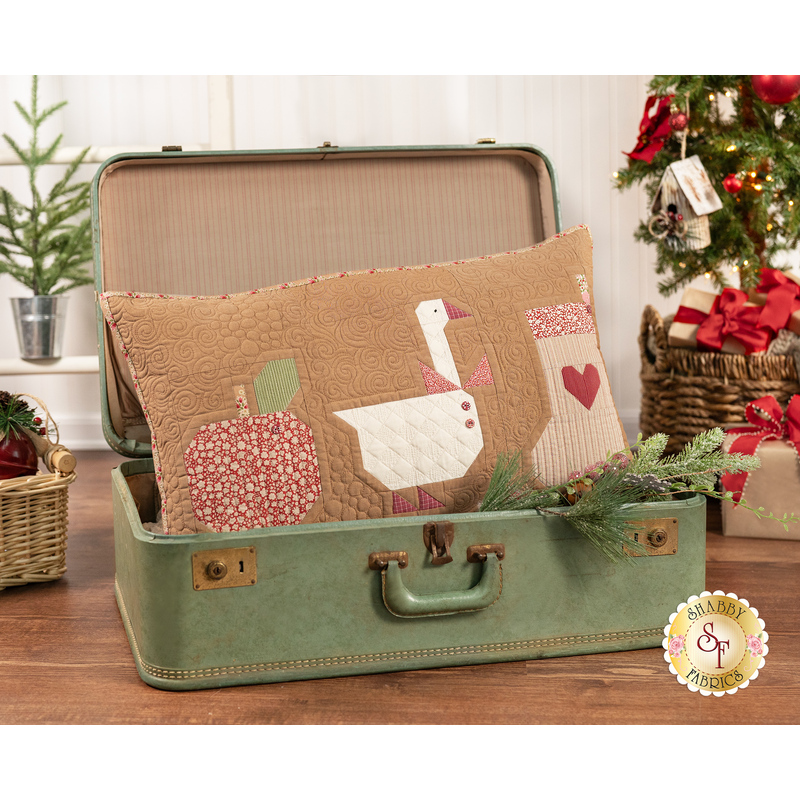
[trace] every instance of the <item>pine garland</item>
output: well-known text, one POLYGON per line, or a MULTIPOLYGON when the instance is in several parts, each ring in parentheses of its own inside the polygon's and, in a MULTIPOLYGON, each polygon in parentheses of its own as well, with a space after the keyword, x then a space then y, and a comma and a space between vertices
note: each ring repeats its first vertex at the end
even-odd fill
MULTIPOLYGON (((634 446, 613 455, 560 485, 545 489, 539 484, 537 468, 523 470, 521 451, 500 455, 479 511, 505 511, 531 509, 560 516, 583 536, 605 557, 615 563, 628 560, 632 555, 645 553, 645 546, 633 540, 633 535, 639 528, 630 518, 631 504, 665 501, 687 493, 698 493, 724 501, 732 501, 732 492, 721 493, 716 490, 717 479, 724 473, 750 472, 760 467, 760 460, 755 456, 736 453, 724 453, 720 449, 725 433, 720 427, 701 432, 676 455, 663 456, 669 437, 660 433, 643 440, 640 434, 634 446)), ((789 523, 800 521, 800 517, 786 515, 779 519, 761 508, 755 509, 740 501, 741 506, 751 511, 758 517, 779 520, 787 530, 789 523)))
MULTIPOLYGON (((762 101, 753 92, 750 76, 678 76, 655 76, 648 86, 649 94, 659 96, 674 95, 673 103, 685 111, 688 94, 689 118, 686 158, 698 154, 724 207, 709 215, 711 244, 701 250, 676 250, 663 240, 658 240, 648 231, 647 220, 642 221, 635 235, 636 240, 657 245, 657 274, 665 276, 658 290, 667 297, 699 276, 707 275, 718 291, 728 285, 735 274, 742 289, 756 287, 763 267, 781 268, 781 254, 795 249, 800 241, 800 113, 800 98, 778 107, 762 101), (722 181, 728 174, 743 175, 743 188, 734 195, 724 190, 722 181), (723 111, 722 104, 731 106, 730 112, 723 111)), ((681 139, 673 134, 649 164, 642 160, 628 159, 628 165, 616 173, 616 187, 621 190, 643 182, 651 204, 666 167, 681 158, 681 139)), ((631 146, 635 141, 636 131, 631 131, 631 146)))

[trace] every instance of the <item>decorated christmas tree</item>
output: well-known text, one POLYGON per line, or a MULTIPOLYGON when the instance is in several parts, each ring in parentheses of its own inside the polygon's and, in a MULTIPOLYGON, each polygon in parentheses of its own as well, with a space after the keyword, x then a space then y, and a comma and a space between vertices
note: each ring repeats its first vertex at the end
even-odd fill
POLYGON ((703 275, 719 289, 730 285, 752 290, 758 283, 762 267, 782 268, 789 265, 788 252, 796 248, 800 239, 800 97, 800 76, 655 76, 648 86, 648 99, 635 146, 628 154, 628 165, 615 174, 617 188, 623 189, 644 182, 652 208, 651 213, 639 226, 635 238, 656 245, 660 293, 668 295, 703 275))

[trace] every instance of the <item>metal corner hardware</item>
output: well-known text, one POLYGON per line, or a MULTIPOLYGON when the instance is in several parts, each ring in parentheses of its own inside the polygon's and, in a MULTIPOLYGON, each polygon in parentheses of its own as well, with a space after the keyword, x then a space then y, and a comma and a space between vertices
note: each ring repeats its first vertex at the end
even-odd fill
POLYGON ((161 148, 162 152, 182 151, 182 145, 166 145, 161 148))
POLYGON ((387 568, 390 561, 397 561, 400 569, 405 569, 408 565, 408 553, 404 551, 384 551, 380 552, 373 552, 368 557, 368 565, 369 569, 379 571, 387 568))
POLYGON ((199 551, 192 554, 192 577, 194 589, 198 591, 213 589, 241 587, 254 585, 257 581, 256 556, 255 547, 244 547, 199 551))
POLYGON ((423 525, 423 541, 426 548, 432 555, 432 564, 437 565, 447 564, 453 560, 450 548, 454 540, 454 527, 452 522, 446 521, 440 522, 428 522, 423 525))
POLYGON ((635 524, 640 527, 630 534, 631 538, 645 546, 646 553, 634 552, 623 545, 624 552, 630 556, 654 556, 675 555, 678 550, 678 530, 679 526, 677 518, 659 518, 655 519, 637 520, 635 524))

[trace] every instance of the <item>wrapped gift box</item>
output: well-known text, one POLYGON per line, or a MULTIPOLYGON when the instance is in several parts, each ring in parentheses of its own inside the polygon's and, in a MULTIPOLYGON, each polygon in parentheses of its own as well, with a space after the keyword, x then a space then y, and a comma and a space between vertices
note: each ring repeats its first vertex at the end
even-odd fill
MULTIPOLYGON (((763 440, 756 453, 762 462, 761 468, 749 473, 743 492, 743 499, 752 509, 762 507, 779 518, 786 514, 800 516, 800 463, 795 449, 785 440, 763 440)), ((724 535, 741 537, 800 540, 800 522, 790 523, 787 531, 779 521, 772 519, 759 519, 752 511, 729 502, 722 502, 722 531, 724 535)), ((723 444, 723 451, 728 452, 736 436, 728 435, 723 444)))
POLYGON ((766 268, 762 273, 762 280, 755 292, 751 292, 750 300, 758 305, 765 307, 766 316, 761 320, 761 324, 770 327, 781 326, 800 336, 800 276, 792 271, 784 272, 766 268), (772 319, 772 326, 770 326, 770 314, 767 308, 770 292, 782 286, 787 286, 795 290, 795 298, 794 302, 786 300, 792 304, 782 310, 780 301, 773 314, 777 312, 777 319, 772 319))
MULTIPOLYGON (((697 349, 697 334, 703 319, 710 315, 718 296, 712 292, 708 292, 690 287, 684 291, 679 310, 669 329, 668 336, 669 345, 675 347, 686 347, 697 349), (681 321, 681 316, 692 317, 697 321, 681 321)), ((727 336, 722 343, 721 352, 736 354, 744 354, 747 350, 742 343, 732 336, 727 336)), ((758 304, 750 301, 744 303, 744 308, 758 308, 758 304)), ((765 341, 763 349, 767 347, 769 342, 765 341)))

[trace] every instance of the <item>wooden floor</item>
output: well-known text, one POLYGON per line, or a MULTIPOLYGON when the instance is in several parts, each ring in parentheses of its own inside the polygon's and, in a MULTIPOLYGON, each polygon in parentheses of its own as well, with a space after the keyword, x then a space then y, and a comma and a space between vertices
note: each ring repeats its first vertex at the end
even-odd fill
POLYGON ((736 593, 755 605, 768 626, 770 654, 756 681, 731 697, 704 697, 680 685, 670 673, 660 649, 543 660, 187 692, 164 692, 144 685, 137 674, 113 594, 114 564, 109 472, 121 459, 111 452, 78 453, 79 477, 70 490, 70 520, 67 575, 58 582, 10 588, 0 592, 0 724, 166 723, 333 724, 715 724, 744 723, 797 724, 800 713, 800 542, 730 539, 719 535, 719 507, 710 507, 707 543, 707 589, 736 593))

